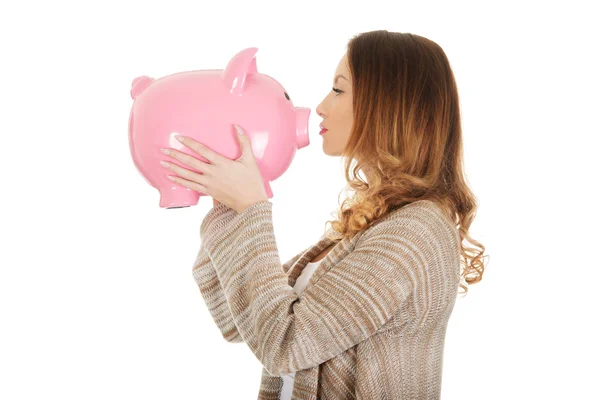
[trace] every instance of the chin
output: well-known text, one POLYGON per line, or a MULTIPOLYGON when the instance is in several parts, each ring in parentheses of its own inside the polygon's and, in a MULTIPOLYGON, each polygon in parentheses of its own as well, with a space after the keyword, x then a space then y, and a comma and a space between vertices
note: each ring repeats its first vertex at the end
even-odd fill
POLYGON ((325 141, 323 143, 323 147, 322 147, 324 154, 328 155, 333 157, 341 155, 341 152, 335 151, 333 151, 326 146, 325 141))

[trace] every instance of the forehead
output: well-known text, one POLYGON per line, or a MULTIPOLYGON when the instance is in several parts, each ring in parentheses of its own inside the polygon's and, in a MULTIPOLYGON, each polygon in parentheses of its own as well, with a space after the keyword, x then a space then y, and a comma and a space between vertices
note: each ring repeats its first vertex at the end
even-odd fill
POLYGON ((346 79, 346 80, 350 81, 351 77, 350 76, 349 69, 347 63, 347 57, 345 53, 342 58, 339 62, 335 72, 334 77, 335 81, 344 81, 344 79, 340 78, 339 75, 343 75, 346 79))

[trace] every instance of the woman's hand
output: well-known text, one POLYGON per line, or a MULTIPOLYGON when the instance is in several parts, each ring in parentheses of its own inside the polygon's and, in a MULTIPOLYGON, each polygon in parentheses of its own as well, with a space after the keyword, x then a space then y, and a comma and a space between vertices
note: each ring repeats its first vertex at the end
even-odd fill
POLYGON ((171 180, 191 189, 199 191, 208 195, 240 213, 247 208, 260 202, 268 200, 262 177, 252 150, 249 138, 239 128, 237 137, 243 154, 236 160, 232 160, 217 153, 200 143, 188 137, 178 135, 176 137, 181 143, 209 161, 208 163, 174 149, 161 149, 165 154, 200 172, 195 172, 171 163, 162 164, 167 169, 182 176, 166 176, 171 180))

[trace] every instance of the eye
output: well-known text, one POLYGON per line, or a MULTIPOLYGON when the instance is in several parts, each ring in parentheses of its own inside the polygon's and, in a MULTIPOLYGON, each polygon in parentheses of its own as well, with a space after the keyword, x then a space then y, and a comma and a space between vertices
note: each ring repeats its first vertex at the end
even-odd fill
POLYGON ((290 98, 288 94, 286 93, 288 92, 284 92, 285 96, 287 100, 290 100, 290 98))
MULTIPOLYGON (((343 92, 339 89, 337 89, 334 87, 331 89, 335 92, 339 94, 343 92)), ((336 95, 337 97, 337 94, 336 95)))

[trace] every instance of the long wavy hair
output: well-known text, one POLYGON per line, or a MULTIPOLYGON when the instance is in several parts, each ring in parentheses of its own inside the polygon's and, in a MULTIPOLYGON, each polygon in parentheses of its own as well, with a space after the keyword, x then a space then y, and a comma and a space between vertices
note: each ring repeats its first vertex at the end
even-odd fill
POLYGON ((378 30, 359 34, 351 38, 347 47, 347 55, 352 81, 353 103, 353 128, 341 155, 348 184, 344 190, 354 192, 354 196, 345 198, 337 213, 337 219, 327 221, 324 225, 331 224, 331 230, 326 230, 326 236, 334 240, 350 238, 369 227, 389 212, 412 202, 425 199, 434 201, 458 227, 461 244, 461 286, 467 294, 467 285, 481 281, 484 270, 483 255, 485 247, 470 236, 468 231, 477 211, 476 198, 468 186, 463 169, 463 153, 458 90, 447 56, 440 46, 431 40, 414 34, 378 30), (465 239, 472 243, 474 247, 464 245, 465 239), (366 180, 361 179, 359 173, 365 174, 366 180))

